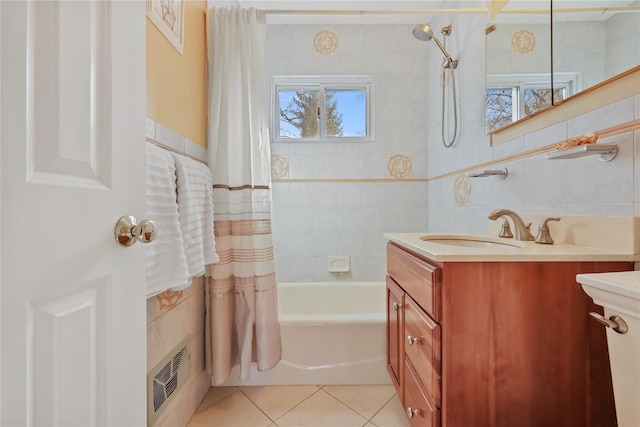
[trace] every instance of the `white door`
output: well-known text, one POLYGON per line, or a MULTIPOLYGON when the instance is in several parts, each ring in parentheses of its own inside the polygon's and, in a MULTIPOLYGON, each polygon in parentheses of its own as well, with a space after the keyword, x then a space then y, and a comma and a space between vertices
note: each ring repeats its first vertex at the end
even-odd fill
POLYGON ((145 16, 144 1, 0 1, 0 6, 1 179, 0 278, 1 320, 1 369, 0 422, 1 426, 39 425, 84 426, 146 425, 145 373, 146 369, 144 244, 126 248, 117 245, 112 231, 119 216, 133 215, 140 219, 144 214, 145 16))

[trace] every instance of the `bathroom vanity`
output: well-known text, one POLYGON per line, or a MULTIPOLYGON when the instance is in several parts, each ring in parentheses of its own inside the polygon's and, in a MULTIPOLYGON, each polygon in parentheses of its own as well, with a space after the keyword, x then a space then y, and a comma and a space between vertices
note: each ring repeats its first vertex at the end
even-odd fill
POLYGON ((599 324, 590 320, 589 311, 602 312, 583 291, 575 279, 577 274, 588 272, 623 271, 633 269, 632 257, 605 251, 598 253, 588 248, 562 246, 542 248, 531 242, 513 242, 515 249, 489 245, 485 248, 448 246, 422 240, 416 234, 385 234, 390 241, 387 247, 387 341, 388 371, 412 426, 502 426, 506 427, 521 426, 616 426, 616 419, 605 332, 599 324))

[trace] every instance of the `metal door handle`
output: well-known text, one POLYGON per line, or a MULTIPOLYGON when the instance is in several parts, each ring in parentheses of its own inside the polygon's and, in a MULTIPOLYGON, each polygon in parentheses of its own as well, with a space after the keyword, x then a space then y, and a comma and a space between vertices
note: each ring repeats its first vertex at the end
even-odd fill
POLYGON ((393 307, 395 311, 399 310, 400 306, 397 302, 394 302, 393 305, 393 307))
POLYGON ((122 246, 128 247, 133 245, 137 241, 144 243, 148 243, 153 241, 157 234, 157 226, 152 220, 141 220, 139 224, 136 224, 136 218, 132 216, 122 216, 117 222, 114 231, 116 241, 122 246))
POLYGON ((419 340, 419 338, 415 337, 413 337, 409 335, 407 338, 408 345, 413 345, 413 344, 418 342, 419 340))
POLYGON ((611 328, 616 332, 622 334, 626 334, 628 331, 628 326, 626 322, 620 317, 616 315, 612 316, 608 319, 598 313, 594 312, 591 312, 588 314, 604 325, 611 328))

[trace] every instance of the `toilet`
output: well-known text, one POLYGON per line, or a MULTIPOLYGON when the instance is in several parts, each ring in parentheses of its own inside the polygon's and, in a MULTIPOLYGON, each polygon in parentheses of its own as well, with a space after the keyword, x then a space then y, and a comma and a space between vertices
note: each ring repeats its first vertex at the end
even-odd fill
MULTIPOLYGON (((607 340, 609 352, 617 418, 619 427, 640 427, 640 275, 640 271, 629 271, 627 272, 584 274, 577 275, 576 279, 582 286, 585 292, 593 299, 594 303, 604 307, 605 318, 599 321, 604 322, 614 316, 619 316, 629 329, 626 333, 620 333, 612 329, 613 323, 607 329, 607 340)), ((625 328, 618 326, 619 330, 625 328)), ((623 322, 618 321, 619 326, 623 322)))

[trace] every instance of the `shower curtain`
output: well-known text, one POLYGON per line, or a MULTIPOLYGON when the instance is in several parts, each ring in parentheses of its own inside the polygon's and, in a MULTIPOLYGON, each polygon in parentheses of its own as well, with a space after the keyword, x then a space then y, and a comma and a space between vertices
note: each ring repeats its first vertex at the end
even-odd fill
POLYGON ((214 198, 216 251, 221 261, 210 266, 205 283, 206 307, 205 331, 206 365, 213 385, 221 384, 227 379, 233 366, 240 364, 240 380, 245 381, 249 378, 252 360, 256 362, 258 371, 270 370, 281 358, 280 329, 277 316, 277 287, 273 254, 271 226, 271 191, 269 134, 267 122, 267 100, 263 65, 266 25, 255 9, 233 7, 207 10, 208 67, 209 71, 209 116, 208 137, 209 159, 214 185, 214 198))

